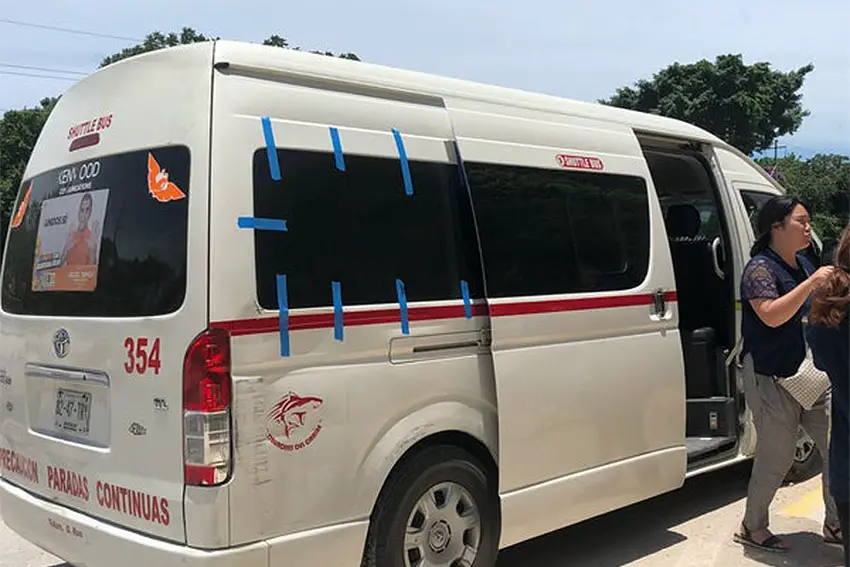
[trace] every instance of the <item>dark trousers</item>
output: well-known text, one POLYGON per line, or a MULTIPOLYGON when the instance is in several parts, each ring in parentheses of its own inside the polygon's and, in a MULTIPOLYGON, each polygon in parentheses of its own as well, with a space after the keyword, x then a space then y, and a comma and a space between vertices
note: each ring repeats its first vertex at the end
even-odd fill
POLYGON ((846 501, 836 501, 836 505, 840 522, 841 530, 841 534, 843 539, 844 555, 844 563, 845 567, 850 567, 850 541, 847 539, 850 538, 850 502, 846 501))

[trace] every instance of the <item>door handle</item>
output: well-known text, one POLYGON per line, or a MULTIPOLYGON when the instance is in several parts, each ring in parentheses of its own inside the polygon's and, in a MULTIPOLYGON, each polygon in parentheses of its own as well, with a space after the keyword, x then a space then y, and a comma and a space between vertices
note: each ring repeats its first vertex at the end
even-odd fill
POLYGON ((389 349, 389 359, 391 363, 398 364, 415 361, 481 354, 486 353, 489 347, 489 332, 485 329, 414 336, 395 337, 390 340, 389 349))
POLYGON ((667 292, 662 288, 658 288, 651 294, 650 307, 650 319, 657 322, 670 321, 673 317, 673 312, 668 308, 667 292))
POLYGON ((717 276, 721 279, 725 279, 725 274, 722 270, 719 263, 719 257, 718 250, 721 244, 721 240, 720 237, 715 237, 711 244, 711 251, 713 266, 715 272, 717 276))
POLYGON ((653 314, 654 314, 662 318, 666 312, 667 308, 667 304, 664 290, 660 288, 654 292, 652 296, 653 314))

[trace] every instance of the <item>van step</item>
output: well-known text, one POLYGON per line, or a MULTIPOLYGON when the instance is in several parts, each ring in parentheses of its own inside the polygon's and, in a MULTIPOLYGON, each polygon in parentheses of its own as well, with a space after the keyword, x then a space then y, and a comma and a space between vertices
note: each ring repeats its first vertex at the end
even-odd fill
POLYGON ((692 437, 686 438, 686 444, 689 463, 715 453, 723 452, 733 448, 736 442, 736 438, 732 437, 716 437, 712 438, 692 437))

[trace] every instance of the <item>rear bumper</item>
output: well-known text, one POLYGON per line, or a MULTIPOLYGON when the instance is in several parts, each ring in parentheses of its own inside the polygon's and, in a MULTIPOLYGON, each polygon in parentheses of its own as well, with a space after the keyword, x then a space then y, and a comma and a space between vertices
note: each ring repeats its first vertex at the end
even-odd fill
POLYGON ((362 522, 313 531, 223 550, 205 551, 159 540, 100 521, 94 518, 41 499, 0 479, 0 513, 7 526, 28 541, 72 565, 91 567, 112 567, 117 564, 124 567, 267 567, 271 564, 359 566, 363 542, 368 523, 362 522))

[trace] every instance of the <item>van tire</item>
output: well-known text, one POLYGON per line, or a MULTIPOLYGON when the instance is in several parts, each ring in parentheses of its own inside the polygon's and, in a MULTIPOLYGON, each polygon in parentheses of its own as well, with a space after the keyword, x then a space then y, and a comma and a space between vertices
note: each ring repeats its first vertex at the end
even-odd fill
POLYGON ((814 477, 823 472, 823 463, 819 448, 815 446, 813 440, 800 426, 795 449, 795 456, 791 466, 784 480, 785 484, 796 484, 804 482, 814 477))
MULTIPOLYGON (((429 490, 438 496, 442 493, 441 485, 461 495, 460 506, 456 509, 478 511, 478 528, 465 532, 465 537, 471 537, 473 542, 477 539, 477 552, 471 567, 495 567, 501 530, 500 502, 497 487, 493 481, 495 475, 488 474, 487 469, 477 458, 459 447, 444 445, 426 448, 409 457, 391 474, 382 491, 372 514, 361 567, 405 567, 410 564, 405 561, 405 535, 408 524, 422 524, 425 553, 437 552, 427 544, 449 541, 446 548, 438 551, 451 555, 457 542, 456 533, 451 533, 452 518, 459 519, 449 508, 440 508, 440 512, 451 516, 447 522, 439 521, 429 522, 418 512, 414 515, 414 507, 419 508, 429 490), (447 532, 451 534, 448 541, 442 538, 447 532), (427 523, 434 526, 429 532, 427 523)), ((412 551, 414 561, 418 552, 412 551)))

